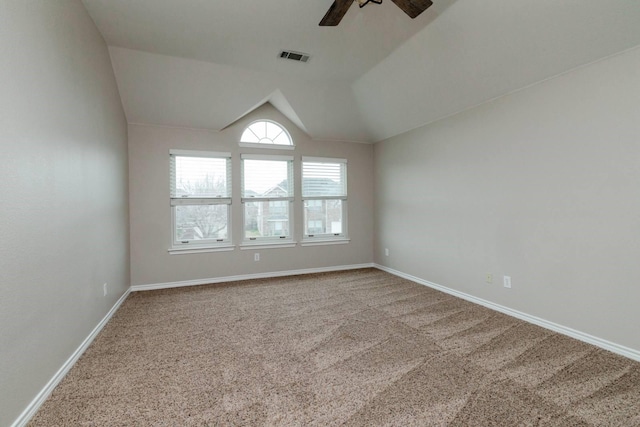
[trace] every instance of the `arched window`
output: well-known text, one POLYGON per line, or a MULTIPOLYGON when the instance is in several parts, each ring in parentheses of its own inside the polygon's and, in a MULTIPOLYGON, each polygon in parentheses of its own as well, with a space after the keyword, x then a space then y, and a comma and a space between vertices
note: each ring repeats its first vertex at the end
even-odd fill
POLYGON ((251 123, 244 131, 240 139, 240 146, 249 147, 271 148, 284 149, 294 149, 293 142, 288 132, 284 127, 277 123, 269 120, 259 120, 251 123))

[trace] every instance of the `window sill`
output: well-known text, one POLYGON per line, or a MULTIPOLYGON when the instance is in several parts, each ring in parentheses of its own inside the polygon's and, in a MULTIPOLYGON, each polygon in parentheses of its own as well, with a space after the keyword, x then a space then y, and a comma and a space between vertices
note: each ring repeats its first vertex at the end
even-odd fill
POLYGON ((219 252, 232 251, 236 248, 234 245, 227 245, 223 246, 210 246, 196 247, 172 248, 168 249, 169 255, 177 255, 198 253, 219 252))
POLYGON ((334 239, 328 239, 308 240, 304 240, 301 244, 302 247, 311 246, 334 245, 339 244, 348 244, 351 239, 347 238, 338 238, 334 239))
POLYGON ((254 242, 243 242, 240 246, 241 250, 266 249, 277 248, 291 248, 296 246, 297 242, 289 240, 284 242, 267 242, 263 241, 252 243, 254 242))
POLYGON ((267 149, 288 150, 294 150, 296 146, 290 145, 275 144, 253 143, 248 143, 240 142, 239 145, 240 147, 251 148, 257 148, 261 149, 263 148, 267 149))

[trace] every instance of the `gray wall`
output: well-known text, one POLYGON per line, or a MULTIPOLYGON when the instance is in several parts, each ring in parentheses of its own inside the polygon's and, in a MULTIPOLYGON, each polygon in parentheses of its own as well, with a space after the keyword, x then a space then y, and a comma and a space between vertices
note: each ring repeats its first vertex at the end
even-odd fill
POLYGON ((3 201, 0 219, 0 425, 10 425, 84 340, 129 286, 129 276, 126 124, 106 46, 80 1, 11 0, 0 2, 0 87, 0 140, 3 164, 0 170, 0 197, 3 201), (102 285, 106 281, 111 293, 103 298, 102 285))
POLYGON ((375 145, 374 159, 376 232, 375 261, 380 264, 640 351, 640 308, 640 184, 640 49, 636 49, 568 73, 375 145), (511 275, 514 287, 509 290, 502 287, 502 275, 511 275), (485 283, 485 273, 494 273, 494 284, 485 283), (390 256, 384 256, 384 248, 389 248, 390 256))
POLYGON ((142 285, 260 273, 370 263, 373 259, 373 211, 372 180, 373 146, 364 144, 341 142, 313 141, 268 103, 221 132, 129 124, 130 203, 132 285, 142 285), (231 152, 233 156, 233 183, 232 228, 234 244, 240 243, 242 232, 242 210, 239 201, 240 187, 240 153, 257 153, 277 155, 295 155, 296 194, 294 223, 296 239, 299 243, 302 235, 300 192, 300 159, 301 155, 343 158, 348 159, 348 232, 352 242, 348 244, 324 246, 250 250, 240 250, 237 246, 233 251, 208 253, 169 255, 168 250, 171 240, 171 220, 169 204, 169 149, 187 149, 231 152), (250 122, 260 118, 271 119, 285 126, 289 131, 296 146, 294 151, 242 148, 238 144, 242 131, 250 122), (259 263, 253 260, 255 251, 261 254, 259 263))

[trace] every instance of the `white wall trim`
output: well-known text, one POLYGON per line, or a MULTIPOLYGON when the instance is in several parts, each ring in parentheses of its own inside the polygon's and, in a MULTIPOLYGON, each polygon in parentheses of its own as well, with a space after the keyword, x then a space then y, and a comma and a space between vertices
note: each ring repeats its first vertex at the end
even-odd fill
POLYGON ((240 250, 248 250, 267 249, 290 248, 296 247, 298 241, 290 241, 280 242, 273 240, 270 243, 267 239, 266 241, 259 241, 259 243, 252 243, 244 242, 239 245, 240 250))
POLYGON ((293 150, 296 148, 295 145, 289 145, 270 143, 272 144, 266 143, 257 143, 239 142, 238 145, 244 148, 250 148, 263 149, 263 148, 279 150, 293 150))
POLYGON ((305 269, 260 273, 241 275, 199 279, 183 281, 141 285, 135 285, 131 287, 131 292, 154 290, 172 288, 210 284, 255 279, 270 278, 306 274, 340 271, 375 267, 374 263, 366 263, 362 264, 348 265, 305 269))
POLYGON ((302 241, 300 246, 304 247, 317 246, 329 245, 346 244, 350 243, 351 239, 347 238, 325 239, 321 237, 317 240, 313 240, 313 238, 309 238, 302 241))
POLYGON ((37 395, 14 422, 11 427, 22 427, 27 424, 50 395, 56 387, 78 360, 101 331, 115 313, 130 294, 131 290, 130 287, 118 300, 114 305, 87 337, 37 395))
POLYGON ((640 361, 640 351, 617 344, 591 335, 526 313, 467 294, 399 271, 385 266, 373 263, 375 268, 420 284, 486 307, 491 309, 559 333, 596 346, 634 360, 640 361))
POLYGON ((198 253, 223 252, 235 250, 235 245, 223 246, 214 246, 198 247, 194 245, 190 247, 170 248, 169 247, 168 252, 171 255, 178 255, 198 253))

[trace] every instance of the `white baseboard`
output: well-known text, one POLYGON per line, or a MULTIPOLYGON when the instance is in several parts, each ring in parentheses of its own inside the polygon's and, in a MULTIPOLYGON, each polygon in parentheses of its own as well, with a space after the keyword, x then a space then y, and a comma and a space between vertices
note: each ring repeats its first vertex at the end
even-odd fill
POLYGON ((100 332, 126 299, 130 293, 130 289, 126 289, 128 290, 123 294, 109 311, 87 337, 38 394, 14 422, 11 427, 24 427, 31 419, 60 382, 86 350, 100 332))
POLYGON ((162 283, 142 285, 136 285, 131 287, 132 292, 153 290, 182 287, 238 281, 244 280, 270 278, 306 274, 340 271, 374 267, 374 263, 359 264, 306 269, 270 272, 221 277, 162 283))
POLYGON ((374 264, 375 268, 420 284, 486 307, 508 315, 579 340, 637 361, 640 361, 640 351, 630 348, 599 338, 577 330, 525 313, 458 291, 437 284, 390 268, 379 264, 374 264))

